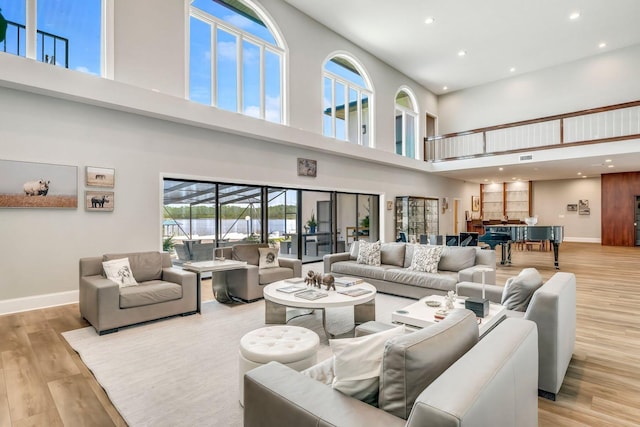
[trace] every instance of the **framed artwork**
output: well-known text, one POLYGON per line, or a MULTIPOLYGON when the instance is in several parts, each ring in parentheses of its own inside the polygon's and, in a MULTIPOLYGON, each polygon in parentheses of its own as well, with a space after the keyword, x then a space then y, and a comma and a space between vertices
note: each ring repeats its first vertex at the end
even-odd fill
POLYGON ((480 209, 480 197, 478 196, 472 196, 472 211, 474 212, 478 212, 480 209))
POLYGON ((578 214, 581 215, 590 215, 590 211, 589 202, 587 199, 580 199, 578 205, 578 214))
POLYGON ((115 170, 111 168, 106 168, 87 166, 85 176, 87 186, 100 187, 110 188, 114 188, 115 178, 115 170))
POLYGON ((567 204, 567 211, 572 211, 570 212, 578 211, 578 205, 576 204, 567 204))
POLYGON ((298 176, 302 176, 317 177, 317 161, 315 160, 301 158, 297 158, 297 170, 298 176))
POLYGON ((387 201, 386 204, 387 210, 392 210, 393 208, 393 201, 387 201))
POLYGON ((52 164, 5 160, 0 160, 0 208, 60 208, 77 209, 78 203, 78 191, 77 187, 78 173, 76 166, 58 165, 52 164))
POLYGON ((114 191, 85 191, 85 208, 87 211, 106 212, 110 212, 114 210, 114 191))

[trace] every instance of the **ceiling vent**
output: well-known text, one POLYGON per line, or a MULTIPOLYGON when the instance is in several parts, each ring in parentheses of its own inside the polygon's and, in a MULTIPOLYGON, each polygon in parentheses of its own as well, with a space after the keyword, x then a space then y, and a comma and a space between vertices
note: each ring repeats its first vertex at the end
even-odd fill
POLYGON ((522 162, 527 161, 531 161, 533 159, 533 155, 532 154, 529 154, 525 155, 520 155, 519 157, 519 161, 522 162))

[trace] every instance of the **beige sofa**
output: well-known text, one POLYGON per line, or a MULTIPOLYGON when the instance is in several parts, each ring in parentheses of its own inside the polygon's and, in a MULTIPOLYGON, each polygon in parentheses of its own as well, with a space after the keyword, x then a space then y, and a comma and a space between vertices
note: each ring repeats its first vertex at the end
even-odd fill
MULTIPOLYGON (((539 370, 539 376, 538 387, 540 396, 554 400, 562 385, 569 364, 572 357, 576 338, 576 279, 574 273, 558 272, 533 293, 525 312, 519 311, 507 310, 507 317, 523 318, 535 322, 538 328, 539 370)), ((482 297, 482 286, 475 283, 458 283, 458 294, 462 296, 482 297)), ((485 286, 485 297, 491 301, 500 303, 503 292, 503 286, 485 286)))
POLYGON ((197 308, 197 287, 196 274, 173 267, 169 253, 153 252, 107 254, 100 257, 81 258, 79 262, 79 305, 81 316, 89 322, 100 335, 117 331, 121 327, 180 314, 185 315, 195 313, 197 308), (133 276, 140 285, 120 288, 118 284, 106 278, 103 270, 102 261, 128 258, 133 276))
POLYGON ((244 423, 246 427, 295 426, 299 427, 336 426, 354 426, 383 427, 404 426, 415 427, 430 426, 450 427, 523 426, 538 426, 537 369, 537 331, 534 323, 520 319, 506 319, 479 342, 475 315, 468 310, 460 309, 449 315, 444 321, 424 329, 387 340, 384 352, 379 385, 378 408, 341 393, 328 385, 276 362, 249 371, 244 378, 245 402, 244 423))
POLYGON ((462 247, 444 246, 437 273, 429 273, 410 270, 415 245, 400 242, 382 243, 380 251, 381 266, 374 266, 357 263, 359 247, 359 242, 355 241, 348 252, 324 255, 324 273, 332 273, 335 277, 344 276, 358 277, 375 286, 379 292, 419 299, 425 296, 436 294, 443 295, 451 290, 455 290, 457 283, 465 281, 482 283, 483 275, 480 268, 491 268, 484 273, 485 283, 495 284, 496 255, 494 250, 484 250, 477 247, 462 247))
POLYGON ((222 248, 222 255, 228 259, 238 260, 247 262, 246 268, 227 271, 226 275, 228 287, 228 293, 233 296, 249 302, 263 298, 263 287, 268 284, 281 280, 297 277, 301 277, 302 265, 301 260, 282 257, 278 257, 278 262, 280 266, 275 268, 259 268, 259 248, 268 248, 269 244, 255 243, 237 244, 231 247, 222 248))

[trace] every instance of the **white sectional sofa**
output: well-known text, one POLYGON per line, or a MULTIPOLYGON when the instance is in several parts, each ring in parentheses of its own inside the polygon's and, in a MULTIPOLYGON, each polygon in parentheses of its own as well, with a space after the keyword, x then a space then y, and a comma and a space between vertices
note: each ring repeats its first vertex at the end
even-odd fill
POLYGON ((456 290, 456 284, 460 282, 471 282, 482 283, 483 273, 479 270, 490 267, 491 271, 484 272, 484 279, 486 284, 495 284, 496 255, 494 250, 482 249, 478 247, 464 247, 444 246, 436 274, 410 270, 415 245, 411 244, 398 242, 381 244, 380 255, 381 262, 380 266, 376 266, 358 263, 359 242, 355 241, 348 252, 324 255, 324 273, 332 273, 335 277, 346 276, 363 278, 380 292, 419 299, 425 296, 437 294, 443 295, 452 290, 456 290))

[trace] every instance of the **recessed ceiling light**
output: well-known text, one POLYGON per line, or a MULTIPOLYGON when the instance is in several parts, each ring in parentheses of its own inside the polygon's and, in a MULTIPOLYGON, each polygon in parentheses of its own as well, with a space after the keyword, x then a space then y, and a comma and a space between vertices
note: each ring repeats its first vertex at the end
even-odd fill
POLYGON ((580 18, 580 13, 578 12, 574 12, 570 14, 569 17, 570 20, 578 20, 576 19, 580 18))
POLYGON ((512 67, 508 70, 513 73, 514 72, 516 71, 516 68, 514 67, 512 67))
POLYGON ((518 179, 516 177, 512 177, 512 180, 516 181, 514 180, 518 179))
POLYGON ((458 56, 462 57, 466 55, 468 53, 464 50, 459 50, 458 52, 458 56))
POLYGON ((484 179, 484 182, 488 182, 488 179, 484 179))
POLYGON ((582 178, 587 178, 586 174, 585 176, 582 176, 582 178))
POLYGON ((446 90, 444 91, 448 90, 448 87, 447 86, 443 86, 443 90, 446 90))
POLYGON ((605 162, 607 163, 611 163, 612 161, 612 159, 606 159, 605 162))
POLYGON ((580 172, 578 172, 577 175, 582 175, 582 173, 580 172))
POLYGON ((611 164, 607 166, 609 167, 607 168, 613 168, 616 166, 612 164, 611 164))
POLYGON ((434 23, 435 19, 433 17, 429 17, 425 19, 425 24, 430 24, 434 23))
POLYGON ((599 43, 598 47, 601 49, 605 48, 607 46, 606 42, 602 42, 600 43, 599 43))
POLYGON ((500 166, 499 171, 503 171, 504 169, 505 168, 501 167, 500 166))

